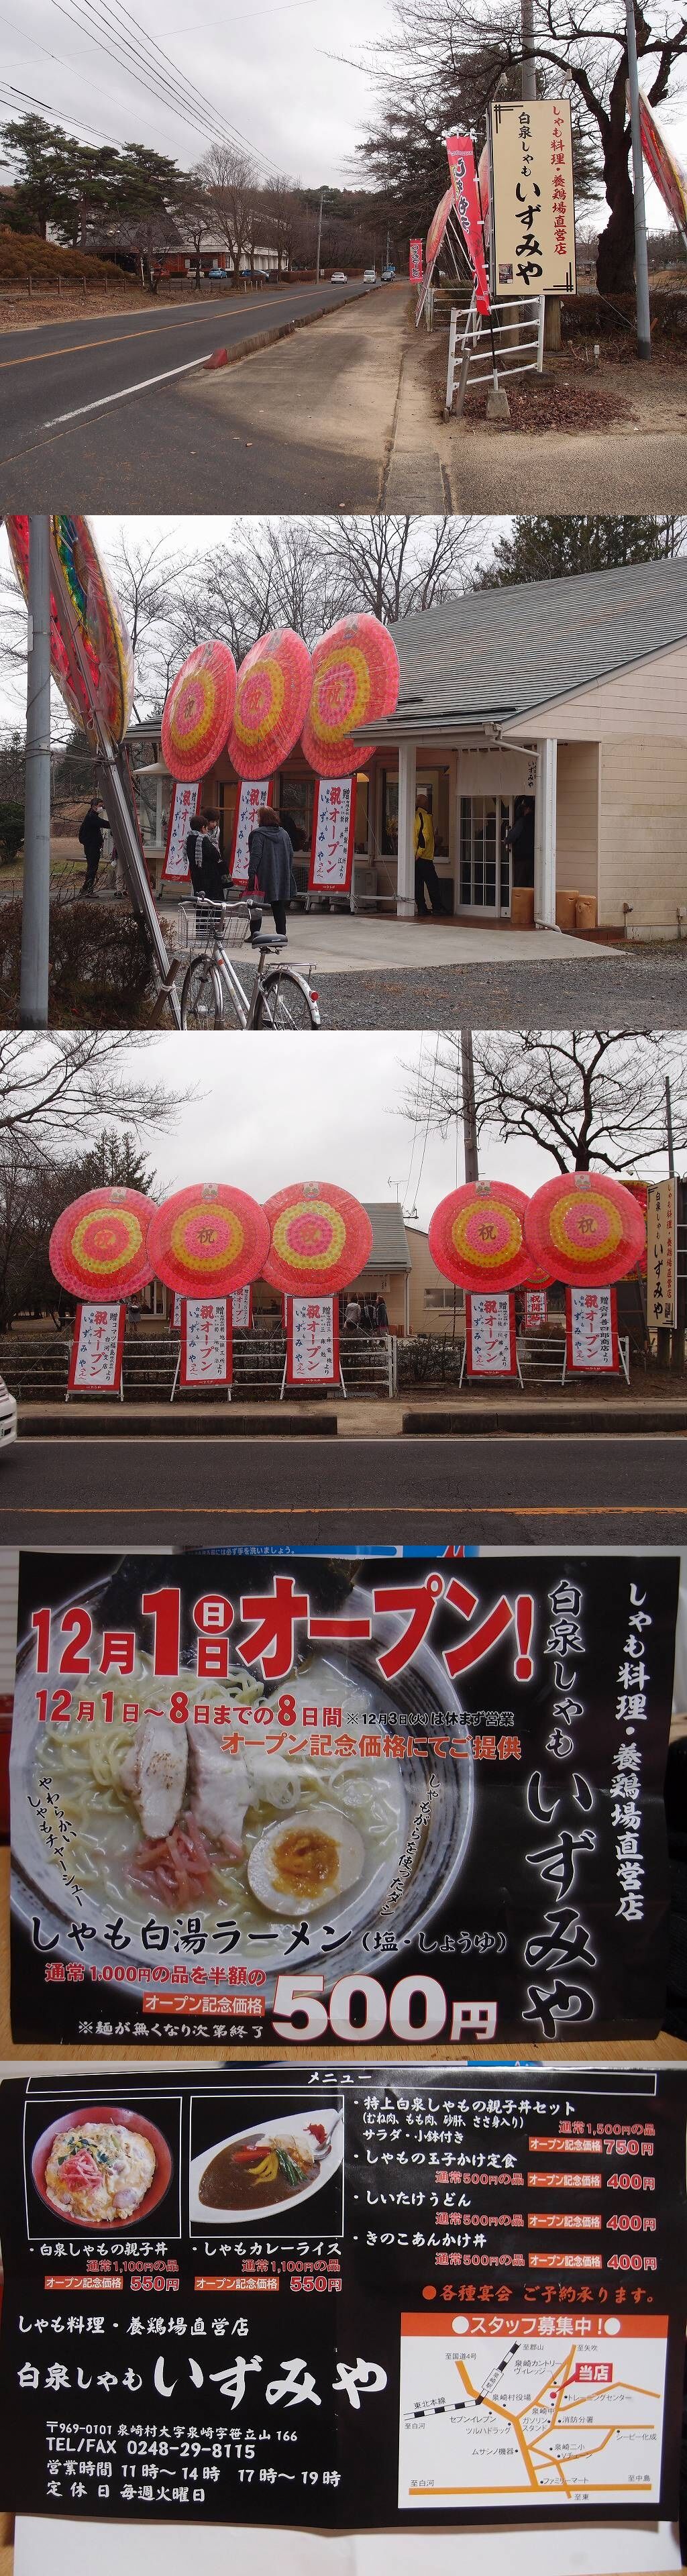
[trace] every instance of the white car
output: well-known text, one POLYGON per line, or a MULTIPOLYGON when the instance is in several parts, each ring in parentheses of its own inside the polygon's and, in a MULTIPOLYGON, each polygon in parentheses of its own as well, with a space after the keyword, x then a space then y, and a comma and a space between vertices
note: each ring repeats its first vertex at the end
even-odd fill
POLYGON ((363 283, 373 284, 377 282, 376 277, 376 268, 367 268, 363 274, 363 283))
POLYGON ((9 1391, 3 1379, 0 1376, 0 1449, 5 1448, 17 1439, 17 1404, 15 1398, 9 1391))
POLYGON ((347 273, 341 272, 333 272, 331 278, 331 283, 341 283, 348 282, 347 273))

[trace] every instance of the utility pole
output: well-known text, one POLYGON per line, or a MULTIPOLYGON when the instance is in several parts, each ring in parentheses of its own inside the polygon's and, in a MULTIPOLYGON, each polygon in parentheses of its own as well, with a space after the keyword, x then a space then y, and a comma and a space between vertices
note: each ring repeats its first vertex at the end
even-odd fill
POLYGON ((461 1029, 462 1114, 463 1120, 464 1154, 464 1181, 474 1183, 479 1179, 478 1148, 476 1122, 472 1031, 461 1029))
POLYGON ((643 165, 641 134, 635 11, 634 0, 626 0, 628 83, 630 102, 634 203, 637 344, 639 359, 651 361, 651 331, 643 165))
POLYGON ((317 245, 316 270, 316 281, 319 285, 320 279, 321 249, 321 243, 323 212, 323 203, 324 189, 322 189, 320 197, 317 245))
POLYGON ((25 825, 19 1024, 27 1028, 47 1028, 48 1018, 50 859, 50 521, 48 516, 32 516, 29 527, 28 621, 25 825))

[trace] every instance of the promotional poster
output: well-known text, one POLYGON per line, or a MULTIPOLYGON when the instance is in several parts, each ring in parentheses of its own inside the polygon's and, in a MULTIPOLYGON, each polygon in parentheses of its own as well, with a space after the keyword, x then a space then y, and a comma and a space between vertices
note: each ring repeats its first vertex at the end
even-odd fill
POLYGON ((12 2032, 18 2042, 287 2044, 336 2041, 354 2054, 368 2043, 426 2045, 642 2038, 662 2026, 668 1868, 662 1791, 671 1707, 679 1559, 561 1554, 469 1560, 212 1555, 20 1555, 17 1683, 12 1744, 12 2032))
POLYGON ((399 2529, 531 2518, 542 2523, 676 2515, 685 2325, 685 2069, 669 2067, 417 2068, 398 2061, 392 2068, 249 2068, 213 2076, 115 2073, 104 2095, 102 2073, 5 2081, 0 2156, 5 2291, 0 2338, 0 2507, 11 2511, 106 2518, 399 2529))

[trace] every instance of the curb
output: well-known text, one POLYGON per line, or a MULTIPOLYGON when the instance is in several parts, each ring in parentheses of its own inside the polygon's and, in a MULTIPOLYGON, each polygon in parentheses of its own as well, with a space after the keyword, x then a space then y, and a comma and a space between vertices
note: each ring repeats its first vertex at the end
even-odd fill
POLYGON ((205 372, 239 363, 242 359, 259 353, 301 330, 306 329, 328 314, 350 309, 350 304, 366 299, 362 298, 351 298, 345 306, 324 304, 315 311, 297 317, 260 333, 254 334, 236 343, 213 352, 208 360, 198 362, 198 371, 205 372))
MULTIPOLYGON (((178 1437, 199 1438, 256 1437, 255 1417, 237 1412, 229 1404, 201 1414, 170 1404, 157 1415, 113 1402, 112 1413, 106 1417, 65 1406, 48 1415, 38 1413, 34 1421, 19 1413, 19 1437, 118 1439, 178 1437)), ((313 1413, 312 1419, 281 1410, 266 1413, 259 1427, 260 1436, 296 1438, 300 1435, 337 1438, 338 1416, 313 1413)))
POLYGON ((478 1408, 441 1412, 409 1411, 403 1414, 402 1431, 406 1436, 468 1437, 516 1431, 539 1436, 572 1433, 582 1438, 587 1432, 606 1436, 652 1434, 684 1436, 687 1432, 687 1408, 685 1404, 661 1408, 631 1405, 608 1409, 600 1405, 585 1405, 583 1413, 574 1406, 538 1407, 510 1405, 506 1407, 478 1408))

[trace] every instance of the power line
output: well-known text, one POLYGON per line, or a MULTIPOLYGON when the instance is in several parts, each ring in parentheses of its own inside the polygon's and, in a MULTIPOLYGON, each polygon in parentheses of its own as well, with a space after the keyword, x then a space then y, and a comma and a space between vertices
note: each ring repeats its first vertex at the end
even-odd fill
POLYGON ((162 95, 184 122, 195 126, 199 120, 220 139, 245 145, 264 166, 276 172, 278 166, 240 130, 229 123, 195 84, 188 84, 168 54, 146 32, 128 9, 120 4, 114 10, 107 0, 72 0, 72 7, 68 7, 65 0, 52 0, 52 5, 124 71, 128 72, 150 91, 152 73, 153 95, 162 95), (93 29, 94 17, 103 31, 99 36, 93 29), (188 115, 188 105, 195 110, 195 115, 188 115))
MULTIPOLYGON (((60 56, 18 27, 15 22, 8 18, 4 12, 0 12, 0 23, 4 23, 8 28, 45 55, 47 59, 64 69, 73 77, 73 68, 64 57, 60 56)), ((111 96, 103 91, 98 84, 93 81, 90 85, 97 95, 111 96)), ((98 135, 99 130, 85 126, 84 130, 98 135)), ((104 136, 99 138, 115 142, 115 137, 104 136)), ((73 120, 78 124, 79 120, 73 120)))

